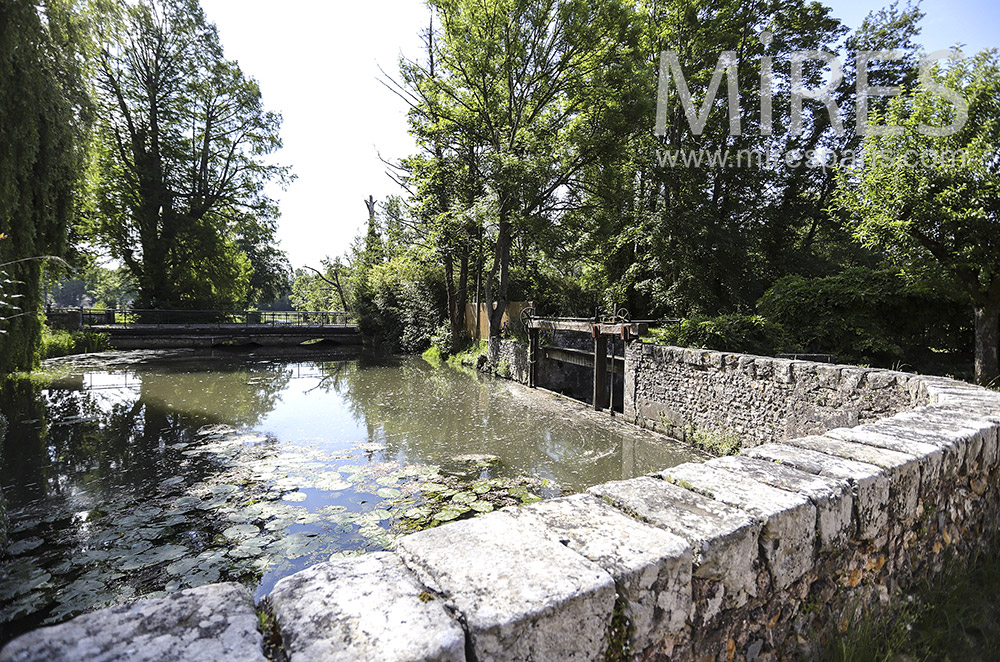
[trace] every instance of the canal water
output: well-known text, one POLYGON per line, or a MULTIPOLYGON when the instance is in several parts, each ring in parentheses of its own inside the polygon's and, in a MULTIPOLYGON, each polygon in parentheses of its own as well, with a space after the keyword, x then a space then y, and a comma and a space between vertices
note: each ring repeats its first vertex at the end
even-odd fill
POLYGON ((0 642, 38 625, 60 622, 80 613, 134 599, 219 581, 241 581, 261 598, 282 577, 329 558, 392 548, 399 535, 499 508, 578 491, 603 481, 632 477, 692 459, 691 449, 590 412, 578 403, 446 365, 433 366, 419 357, 368 358, 314 353, 296 357, 184 351, 113 353, 48 361, 41 376, 5 383, 0 394, 0 410, 8 420, 0 446, 0 642))

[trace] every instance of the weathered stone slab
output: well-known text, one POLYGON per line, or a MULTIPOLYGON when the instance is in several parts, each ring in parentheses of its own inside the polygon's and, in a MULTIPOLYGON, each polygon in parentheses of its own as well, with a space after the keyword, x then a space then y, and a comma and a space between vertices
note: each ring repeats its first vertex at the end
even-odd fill
POLYGON ((845 478, 832 478, 806 472, 767 460, 743 456, 728 456, 710 460, 707 465, 742 474, 773 487, 800 494, 810 499, 817 511, 817 536, 821 550, 829 550, 841 547, 846 544, 853 530, 853 496, 850 484, 845 478))
POLYGON ((789 445, 812 450, 842 458, 858 461, 885 469, 890 481, 890 516, 905 522, 916 516, 919 498, 920 476, 920 462, 913 455, 853 442, 826 437, 813 436, 792 439, 785 442, 789 445))
POLYGON ((993 415, 1000 415, 1000 393, 992 390, 953 380, 934 377, 924 377, 923 380, 931 402, 956 406, 981 413, 993 415))
POLYGON ((222 583, 184 590, 162 598, 144 600, 100 610, 77 617, 65 623, 32 631, 8 643, 0 653, 2 662, 119 662, 188 662, 192 660, 239 660, 243 662, 265 662, 253 601, 246 589, 236 583, 222 583))
POLYGON ((880 429, 869 424, 851 428, 837 428, 826 432, 824 436, 845 441, 863 444, 908 454, 918 458, 920 470, 920 494, 929 493, 935 489, 939 483, 945 454, 955 450, 936 444, 917 441, 911 438, 903 438, 880 429))
POLYGON ((863 429, 870 432, 899 440, 910 441, 938 447, 942 453, 941 465, 939 475, 941 479, 953 478, 958 475, 965 463, 965 458, 968 453, 968 439, 966 434, 952 430, 944 430, 932 424, 918 425, 911 422, 902 421, 892 417, 865 425, 863 429))
POLYGON ((279 581, 269 596, 290 662, 346 662, 364 660, 428 662, 433 661, 461 662, 465 660, 465 634, 460 625, 448 614, 442 599, 427 592, 395 553, 373 553, 364 556, 321 563, 279 581))
POLYGON ((805 574, 811 566, 815 551, 816 525, 816 508, 806 496, 772 487, 743 474, 735 473, 701 463, 685 463, 663 471, 659 474, 665 479, 752 514, 763 522, 759 540, 765 562, 771 574, 773 587, 784 589, 805 574))
POLYGON ((615 602, 615 584, 611 576, 595 564, 501 510, 472 520, 463 520, 407 536, 399 541, 398 553, 425 585, 443 595, 464 617, 471 645, 479 662, 498 660, 597 660, 603 657, 615 602))
POLYGON ((848 480, 855 488, 853 499, 858 538, 864 540, 874 540, 886 531, 888 519, 889 493, 889 479, 879 467, 784 444, 767 444, 743 449, 741 455, 780 463, 802 471, 828 477, 848 480))
POLYGON ((955 443, 963 450, 961 472, 973 473, 982 466, 989 467, 995 466, 997 451, 997 426, 1000 416, 985 415, 981 417, 977 416, 978 412, 966 410, 957 410, 953 407, 930 406, 909 412, 905 412, 889 419, 892 424, 902 427, 907 427, 919 432, 930 432, 945 443, 955 443))
POLYGON ((692 549, 685 540, 664 530, 650 526, 625 515, 594 495, 578 494, 562 498, 548 500, 525 507, 504 511, 565 545, 601 567, 614 578, 625 612, 632 626, 632 649, 640 652, 681 631, 692 607, 692 549))
POLYGON ((678 535, 691 545, 693 553, 693 577, 720 582, 724 590, 717 604, 710 605, 701 615, 707 621, 723 606, 732 607, 745 605, 749 596, 756 596, 756 576, 754 562, 758 555, 758 539, 761 523, 748 513, 659 479, 650 477, 640 477, 624 481, 614 481, 591 487, 588 491, 601 497, 637 518, 678 535))

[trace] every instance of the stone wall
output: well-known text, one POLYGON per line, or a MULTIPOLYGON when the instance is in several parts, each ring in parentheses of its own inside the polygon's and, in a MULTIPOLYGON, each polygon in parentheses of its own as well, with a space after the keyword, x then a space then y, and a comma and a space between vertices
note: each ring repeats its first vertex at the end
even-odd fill
POLYGON ((524 384, 528 384, 528 364, 527 347, 515 341, 490 339, 488 353, 488 364, 491 371, 500 376, 524 384))
MULTIPOLYGON (((769 436, 795 428, 798 407, 781 407, 780 392, 805 400, 806 375, 820 383, 860 420, 875 419, 879 406, 892 414, 863 424, 744 449, 740 455, 681 465, 649 476, 597 485, 586 492, 456 522, 403 537, 396 551, 323 563, 281 580, 268 597, 290 661, 375 659, 392 661, 583 660, 624 659, 701 661, 811 659, 817 631, 840 625, 859 606, 878 608, 909 588, 915 579, 938 571, 949 554, 967 555, 1000 528, 1000 394, 955 381, 837 367, 829 374, 816 365, 786 364, 756 357, 702 353, 678 365, 677 353, 636 348, 646 362, 664 355, 704 393, 715 393, 714 371, 759 394, 709 402, 730 402, 733 422, 751 414, 753 401, 762 403, 769 436), (920 404, 910 411, 891 413, 910 403, 920 404)), ((118 651, 100 659, 150 659, 116 625, 152 609, 149 601, 85 616, 19 637, 0 652, 0 661, 38 659, 31 651, 43 649, 46 662, 75 659, 71 642, 86 640, 93 651, 118 651)), ((178 641, 199 640, 214 626, 232 657, 255 659, 256 640, 245 633, 245 599, 233 599, 231 610, 209 602, 219 596, 207 591, 184 596, 191 613, 214 613, 213 626, 205 619, 165 620, 160 636, 178 641)), ((158 660, 181 660, 186 651, 157 648, 158 660)), ((815 404, 820 412, 836 411, 835 406, 815 404)), ((706 422, 714 412, 698 411, 706 422)))
POLYGON ((912 374, 847 366, 672 347, 634 342, 628 347, 624 402, 626 417, 641 425, 684 439, 694 430, 717 434, 736 434, 748 446, 824 432, 834 427, 849 427, 883 418, 927 401, 927 394, 920 389, 921 380, 912 374))

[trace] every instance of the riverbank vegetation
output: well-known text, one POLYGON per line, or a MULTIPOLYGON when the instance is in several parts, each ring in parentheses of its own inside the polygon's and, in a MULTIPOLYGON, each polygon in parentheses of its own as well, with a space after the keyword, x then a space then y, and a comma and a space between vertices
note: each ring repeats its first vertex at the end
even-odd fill
POLYGON ((88 331, 70 331, 59 329, 52 329, 44 324, 42 332, 42 340, 40 350, 40 360, 70 355, 104 351, 108 348, 108 339, 106 335, 88 331))
POLYGON ((846 622, 827 640, 820 659, 824 662, 876 662, 902 660, 917 662, 937 660, 966 660, 970 662, 988 662, 1000 656, 1000 540, 994 539, 968 562, 954 560, 941 572, 922 580, 910 595, 898 601, 878 616, 863 611, 852 621, 846 622))

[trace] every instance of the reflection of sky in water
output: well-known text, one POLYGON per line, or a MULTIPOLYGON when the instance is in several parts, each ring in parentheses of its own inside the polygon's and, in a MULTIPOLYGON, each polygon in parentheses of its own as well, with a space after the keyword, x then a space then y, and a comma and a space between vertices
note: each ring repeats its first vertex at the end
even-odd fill
POLYGON ((47 389, 5 411, 12 422, 0 456, 0 482, 11 513, 11 557, 0 570, 0 642, 25 629, 135 597, 218 581, 242 581, 263 597, 280 578, 338 553, 389 548, 417 519, 407 519, 431 502, 452 516, 468 516, 491 503, 518 503, 529 490, 548 496, 685 462, 690 456, 683 448, 586 411, 586 407, 515 385, 443 367, 434 369, 416 356, 374 363, 363 359, 327 361, 269 361, 231 357, 152 362, 107 371, 92 364, 54 379, 47 389), (496 457, 486 463, 467 456, 496 457))
POLYGON ((330 450, 349 447, 354 443, 366 440, 367 435, 362 421, 352 414, 345 397, 335 390, 323 390, 323 374, 312 364, 299 364, 294 367, 293 375, 273 409, 265 414, 255 429, 278 436, 283 443, 323 442, 330 450))

